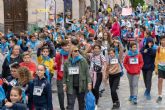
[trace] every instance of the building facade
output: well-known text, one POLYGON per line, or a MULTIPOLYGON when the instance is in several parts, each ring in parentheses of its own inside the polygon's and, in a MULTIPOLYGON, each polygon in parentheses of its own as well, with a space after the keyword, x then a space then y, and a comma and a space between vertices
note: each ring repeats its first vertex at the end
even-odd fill
MULTIPOLYGON (((63 12, 65 13, 68 10, 70 10, 73 18, 78 18, 84 15, 86 7, 91 6, 93 10, 96 10, 98 6, 100 0, 0 0, 0 31, 3 32, 7 32, 8 29, 12 29, 15 32, 24 31, 29 29, 37 25, 37 26, 42 27, 47 24, 53 24, 54 22, 55 14, 63 12)), ((121 5, 123 3, 128 6, 130 5, 129 0, 101 0, 104 2, 108 4, 112 7, 115 5, 113 4, 117 4, 121 5)))

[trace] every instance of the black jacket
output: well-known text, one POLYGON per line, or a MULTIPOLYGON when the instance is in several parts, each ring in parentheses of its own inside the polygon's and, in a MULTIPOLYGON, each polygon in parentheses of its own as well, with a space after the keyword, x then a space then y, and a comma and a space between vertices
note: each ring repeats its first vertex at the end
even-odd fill
POLYGON ((15 102, 11 108, 7 108, 5 105, 2 109, 3 110, 27 110, 27 108, 26 104, 21 103, 19 102, 16 103, 15 102))
POLYGON ((46 78, 42 78, 40 81, 39 77, 37 77, 33 80, 32 89, 31 87, 32 92, 31 93, 35 92, 34 91, 34 87, 38 86, 39 87, 43 87, 43 91, 41 95, 42 96, 33 95, 33 102, 35 107, 41 107, 46 109, 47 110, 53 110, 52 101, 52 93, 51 86, 49 82, 46 78))

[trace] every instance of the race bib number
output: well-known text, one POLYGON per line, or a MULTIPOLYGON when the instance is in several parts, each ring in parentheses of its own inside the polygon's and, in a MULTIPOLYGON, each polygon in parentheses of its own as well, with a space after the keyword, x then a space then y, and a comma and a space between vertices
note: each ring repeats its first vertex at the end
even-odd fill
POLYGON ((110 64, 118 64, 118 59, 111 59, 110 64))
POLYGON ((138 58, 130 58, 130 64, 138 64, 139 63, 138 58))
POLYGON ((70 67, 68 68, 69 72, 69 75, 74 75, 79 74, 79 67, 70 67))
POLYGON ((14 78, 10 83, 11 86, 15 86, 17 82, 14 78))
POLYGON ((43 87, 35 86, 34 87, 33 95, 40 96, 41 96, 41 95, 43 91, 43 87))

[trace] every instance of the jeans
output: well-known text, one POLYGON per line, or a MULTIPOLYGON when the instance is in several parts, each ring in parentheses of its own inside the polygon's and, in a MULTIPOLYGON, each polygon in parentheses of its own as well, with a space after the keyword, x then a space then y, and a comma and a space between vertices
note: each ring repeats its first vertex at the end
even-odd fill
POLYGON ((147 92, 150 93, 151 89, 152 81, 152 76, 153 70, 143 70, 142 69, 144 82, 147 92))
POLYGON ((139 75, 135 75, 127 74, 128 80, 129 80, 130 92, 130 96, 137 96, 138 94, 138 86, 139 76, 141 75, 137 74, 139 75))
POLYGON ((79 87, 73 87, 73 94, 67 94, 67 102, 68 100, 67 104, 68 102, 67 110, 74 110, 74 106, 76 97, 78 98, 79 110, 84 110, 85 108, 85 98, 84 100, 85 96, 85 92, 81 93, 79 93, 79 87))
POLYGON ((119 100, 118 95, 116 90, 117 90, 119 84, 120 78, 120 73, 113 75, 109 75, 109 82, 111 93, 111 95, 113 103, 119 102, 119 100))
POLYGON ((92 91, 94 95, 96 100, 96 104, 98 104, 99 96, 99 90, 102 80, 102 72, 98 72, 97 74, 96 72, 97 76, 96 83, 94 89, 93 87, 92 91))
POLYGON ((61 110, 65 110, 64 103, 64 96, 63 85, 63 81, 61 80, 57 80, 57 87, 58 97, 60 108, 61 110))

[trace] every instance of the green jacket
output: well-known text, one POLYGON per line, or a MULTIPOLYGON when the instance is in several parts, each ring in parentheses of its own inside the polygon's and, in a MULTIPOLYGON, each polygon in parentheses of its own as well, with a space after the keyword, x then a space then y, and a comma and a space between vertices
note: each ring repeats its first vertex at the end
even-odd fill
MULTIPOLYGON (((82 92, 86 92, 88 88, 88 84, 91 83, 91 78, 89 72, 89 67, 87 62, 83 57, 82 59, 75 64, 75 65, 79 67, 79 90, 80 94, 82 92)), ((69 60, 65 63, 64 64, 64 73, 63 84, 66 84, 67 88, 67 93, 72 94, 73 92, 73 75, 69 75, 68 68, 68 67, 72 67, 72 65, 70 61, 69 60)))

